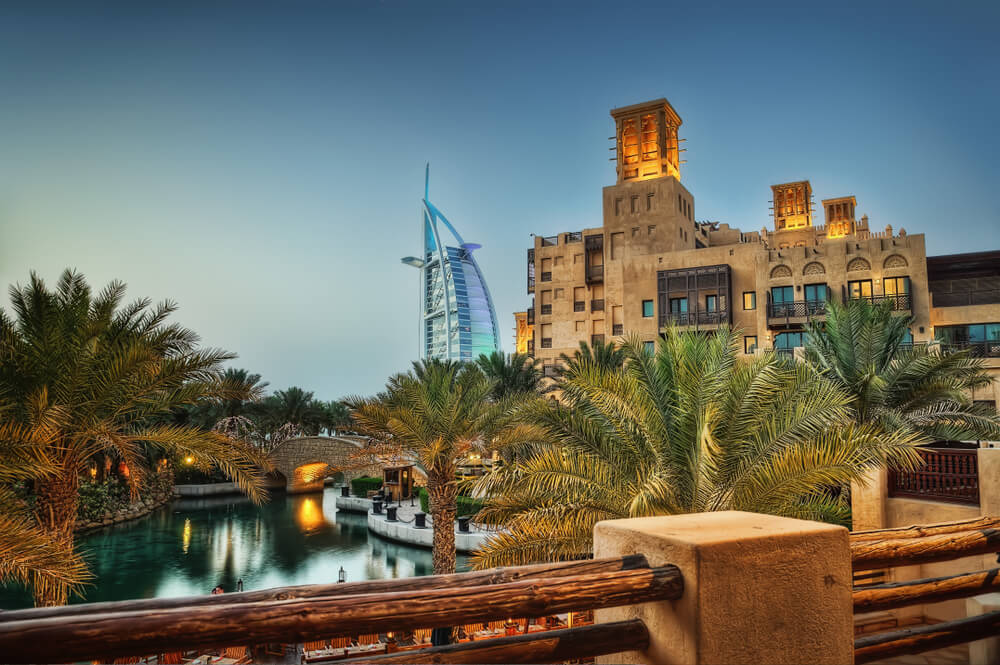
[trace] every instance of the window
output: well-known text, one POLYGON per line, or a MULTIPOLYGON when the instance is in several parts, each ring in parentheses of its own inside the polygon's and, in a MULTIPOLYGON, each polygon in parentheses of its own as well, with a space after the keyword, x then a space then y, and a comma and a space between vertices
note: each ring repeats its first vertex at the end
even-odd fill
POLYGON ((560 267, 563 263, 563 257, 561 256, 555 256, 553 262, 554 267, 560 267))
POLYGON ((671 298, 669 302, 670 312, 676 314, 687 313, 687 297, 683 298, 671 298))
POLYGON ((644 341, 643 347, 645 352, 651 355, 655 353, 655 341, 644 341))
POLYGON ((653 194, 647 194, 646 201, 646 209, 647 211, 651 210, 652 206, 653 194))
POLYGON ((794 288, 791 286, 782 286, 778 287, 772 287, 771 292, 772 302, 775 304, 779 304, 790 303, 794 301, 794 288))
POLYGON ((794 348, 803 346, 804 333, 800 332, 786 332, 784 333, 778 333, 775 337, 775 349, 780 352, 791 353, 794 348))
POLYGON ((743 310, 756 310, 756 292, 743 292, 743 310))
POLYGON ((632 227, 631 232, 631 234, 633 238, 637 237, 640 230, 640 228, 638 227, 632 227))
POLYGON ((754 354, 757 348, 757 336, 744 336, 744 354, 754 354))
POLYGON ((616 217, 621 215, 621 207, 622 199, 620 198, 616 198, 614 204, 614 209, 616 217))
POLYGON ((884 279, 884 294, 887 296, 904 295, 910 293, 910 278, 905 276, 903 277, 893 277, 884 279))
POLYGON ((645 318, 649 318, 654 316, 654 304, 653 300, 642 300, 642 316, 645 318))
POLYGON ((564 289, 560 288, 556 288, 554 291, 554 299, 560 299, 563 297, 564 293, 564 289))
POLYGON ((912 347, 914 343, 911 329, 906 329, 905 334, 900 342, 900 346, 905 347, 912 347))
POLYGON ((1000 357, 1000 323, 988 323, 954 326, 935 326, 935 338, 940 341, 947 347, 969 347, 973 355, 979 356, 1000 357))
POLYGON ((857 281, 848 281, 848 295, 849 299, 861 299, 866 298, 870 299, 872 296, 872 280, 859 280, 857 281))
POLYGON ((652 235, 655 231, 656 227, 655 225, 651 225, 647 227, 647 233, 648 235, 652 235))
POLYGON ((810 284, 805 286, 805 300, 810 303, 823 302, 828 299, 827 298, 828 291, 827 286, 824 282, 823 284, 810 284))
POLYGON ((713 313, 718 312, 718 296, 713 294, 714 295, 706 295, 706 312, 713 313))
POLYGON ((639 196, 632 196, 630 200, 631 213, 637 213, 639 205, 639 196))
POLYGON ((582 321, 575 321, 575 332, 586 332, 586 322, 581 320, 582 321))

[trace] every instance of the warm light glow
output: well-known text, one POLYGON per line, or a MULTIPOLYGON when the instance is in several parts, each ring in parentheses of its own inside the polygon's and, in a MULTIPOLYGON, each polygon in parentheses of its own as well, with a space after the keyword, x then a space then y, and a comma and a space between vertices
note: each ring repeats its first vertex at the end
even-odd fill
POLYGON ((329 464, 317 462, 304 465, 295 469, 294 476, 293 485, 300 485, 313 483, 322 480, 328 474, 329 468, 329 464))
POLYGON ((321 507, 313 497, 302 497, 299 501, 295 515, 296 523, 303 532, 307 533, 315 531, 326 524, 326 520, 321 507))
POLYGON ((96 479, 97 471, 96 466, 91 466, 90 469, 90 475, 92 479, 96 479))
POLYGON ((192 530, 191 523, 188 517, 185 521, 183 529, 182 542, 183 553, 186 554, 188 553, 191 540, 192 530))
POLYGON ((184 461, 185 461, 185 463, 189 465, 193 464, 194 460, 195 459, 191 456, 187 456, 184 461))

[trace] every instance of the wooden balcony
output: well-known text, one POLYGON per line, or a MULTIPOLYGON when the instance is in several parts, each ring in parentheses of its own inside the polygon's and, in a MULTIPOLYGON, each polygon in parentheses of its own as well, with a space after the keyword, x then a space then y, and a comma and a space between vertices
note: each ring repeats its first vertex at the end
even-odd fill
POLYGON ((979 506, 979 477, 977 449, 965 449, 923 448, 920 453, 925 465, 917 471, 905 471, 889 470, 888 496, 893 497, 906 497, 949 502, 975 506, 979 506))

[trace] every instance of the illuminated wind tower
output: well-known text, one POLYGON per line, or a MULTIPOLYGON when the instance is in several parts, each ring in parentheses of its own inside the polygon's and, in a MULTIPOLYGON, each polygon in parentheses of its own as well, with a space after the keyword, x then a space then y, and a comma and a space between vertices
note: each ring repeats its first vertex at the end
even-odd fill
POLYGON ((482 354, 500 350, 498 324, 490 293, 472 252, 482 246, 465 242, 450 222, 429 200, 429 164, 425 174, 425 195, 422 201, 422 230, 424 251, 422 257, 404 257, 401 262, 420 269, 421 291, 421 316, 419 338, 422 359, 470 361, 482 354), (447 245, 442 238, 439 222, 449 231, 457 246, 447 245))

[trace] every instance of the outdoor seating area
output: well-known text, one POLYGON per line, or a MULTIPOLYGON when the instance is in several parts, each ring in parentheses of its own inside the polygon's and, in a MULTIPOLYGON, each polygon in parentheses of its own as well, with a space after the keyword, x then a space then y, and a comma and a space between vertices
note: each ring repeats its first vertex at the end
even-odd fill
MULTIPOLYGON (((419 650, 432 646, 432 629, 419 629, 397 633, 371 634, 361 635, 350 638, 343 637, 309 642, 303 645, 302 663, 323 663, 343 660, 364 656, 419 650)), ((458 644, 573 627, 593 624, 593 611, 585 612, 574 612, 537 618, 498 620, 457 626, 453 628, 453 643, 458 644)))

